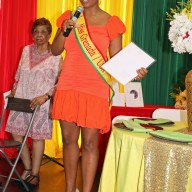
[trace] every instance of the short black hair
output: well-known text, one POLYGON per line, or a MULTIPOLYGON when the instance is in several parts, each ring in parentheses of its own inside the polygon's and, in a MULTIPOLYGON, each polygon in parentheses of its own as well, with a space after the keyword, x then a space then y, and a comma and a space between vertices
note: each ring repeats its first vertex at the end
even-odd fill
POLYGON ((33 33, 36 27, 39 26, 46 25, 47 30, 50 35, 52 32, 52 26, 49 20, 45 18, 38 18, 40 19, 36 19, 33 23, 32 28, 32 33, 33 33))

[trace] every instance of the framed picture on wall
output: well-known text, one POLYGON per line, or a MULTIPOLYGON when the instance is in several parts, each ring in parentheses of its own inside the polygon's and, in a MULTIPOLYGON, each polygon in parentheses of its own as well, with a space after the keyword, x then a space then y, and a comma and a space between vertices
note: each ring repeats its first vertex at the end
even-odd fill
POLYGON ((128 84, 124 86, 124 90, 126 106, 129 107, 144 107, 143 96, 141 83, 139 82, 132 82, 128 83, 128 84))

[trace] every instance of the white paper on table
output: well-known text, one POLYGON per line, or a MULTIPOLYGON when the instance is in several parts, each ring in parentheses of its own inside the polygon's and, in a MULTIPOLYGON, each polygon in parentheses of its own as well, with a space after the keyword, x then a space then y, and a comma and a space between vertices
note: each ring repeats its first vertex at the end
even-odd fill
POLYGON ((112 106, 120 106, 125 107, 125 94, 124 93, 120 93, 119 89, 119 85, 118 82, 114 82, 112 86, 114 91, 114 96, 112 102, 112 106))
POLYGON ((140 82, 129 82, 125 87, 124 85, 124 90, 126 102, 126 106, 129 107, 144 107, 144 104, 142 91, 142 87, 140 82))
POLYGON ((153 58, 135 44, 132 42, 128 45, 117 54, 104 64, 103 63, 102 68, 115 78, 115 79, 123 85, 125 85, 129 82, 133 80, 137 75, 136 69, 137 70, 141 68, 141 67, 148 68, 151 64, 155 62, 155 59, 153 58))

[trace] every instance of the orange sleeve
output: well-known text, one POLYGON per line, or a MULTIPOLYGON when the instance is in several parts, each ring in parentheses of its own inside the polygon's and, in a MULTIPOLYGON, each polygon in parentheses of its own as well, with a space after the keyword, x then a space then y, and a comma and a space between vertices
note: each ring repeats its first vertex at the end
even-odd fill
POLYGON ((58 28, 62 28, 63 24, 63 23, 66 19, 70 19, 70 10, 68 10, 62 14, 57 20, 57 24, 58 28))
POLYGON ((114 16, 112 16, 109 20, 107 24, 107 29, 109 36, 111 40, 117 37, 119 35, 117 34, 121 34, 125 33, 126 29, 125 25, 124 24, 119 18, 120 17, 114 16))

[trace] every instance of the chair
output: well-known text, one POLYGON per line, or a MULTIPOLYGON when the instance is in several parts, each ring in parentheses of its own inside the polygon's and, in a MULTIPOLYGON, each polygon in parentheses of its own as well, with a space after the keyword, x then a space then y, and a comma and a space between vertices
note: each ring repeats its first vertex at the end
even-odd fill
POLYGON ((53 162, 64 168, 64 165, 57 161, 57 159, 56 161, 54 157, 51 157, 45 154, 43 154, 43 158, 44 157, 49 160, 47 160, 47 161, 41 164, 41 166, 44 165, 49 162, 53 162))
POLYGON ((153 118, 164 118, 169 119, 173 121, 183 121, 187 122, 187 110, 172 109, 160 108, 158 109, 157 109, 153 112, 152 117, 153 118))
POLYGON ((5 185, 0 187, 1 190, 2 188, 2 192, 4 192, 6 191, 11 179, 13 179, 12 177, 13 173, 15 173, 18 179, 15 180, 20 180, 20 181, 26 190, 27 191, 29 191, 28 187, 26 185, 22 179, 19 173, 17 172, 16 167, 17 164, 21 155, 21 153, 25 144, 32 125, 38 106, 36 108, 32 109, 30 107, 30 100, 17 98, 6 98, 4 93, 4 108, 3 108, 1 117, 0 122, 0 128, 1 128, 4 116, 5 110, 10 110, 22 112, 30 113, 32 114, 26 133, 23 139, 22 143, 13 140, 9 140, 0 138, 0 152, 3 156, 11 168, 11 170, 8 176, 6 176, 7 179, 5 185), (13 164, 7 155, 4 150, 4 148, 17 148, 18 150, 18 154, 14 162, 13 164))

